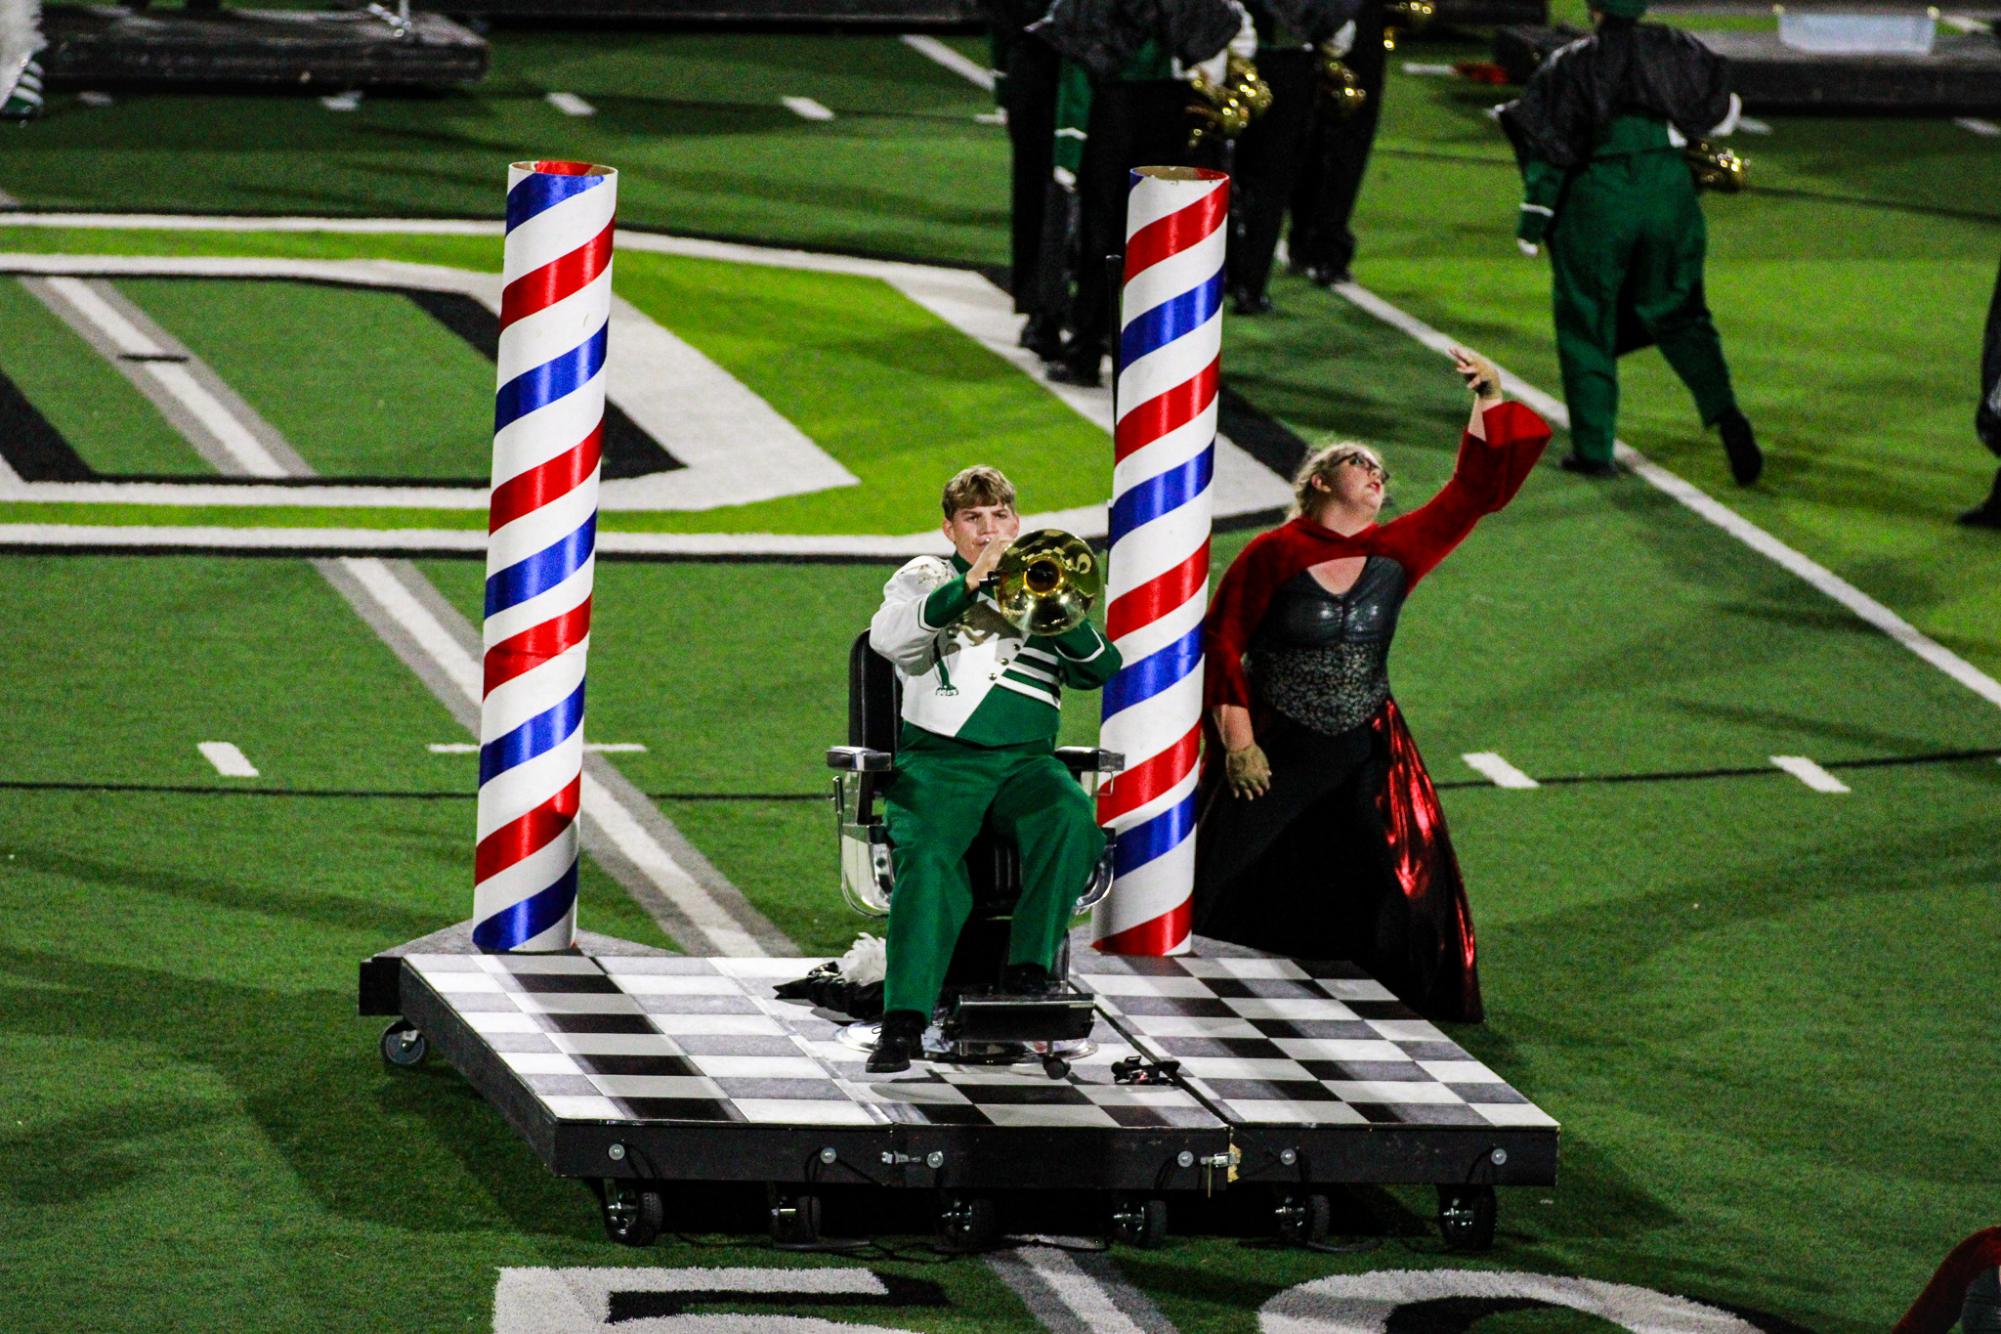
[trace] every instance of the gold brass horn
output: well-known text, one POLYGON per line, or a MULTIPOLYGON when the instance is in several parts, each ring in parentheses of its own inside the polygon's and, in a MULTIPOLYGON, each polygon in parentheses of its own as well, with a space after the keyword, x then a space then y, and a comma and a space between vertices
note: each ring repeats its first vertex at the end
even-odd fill
POLYGON ((1738 193, 1746 184, 1748 161, 1729 147, 1718 147, 1705 140, 1696 140, 1688 143, 1683 152, 1698 190, 1714 190, 1720 193, 1738 193))
POLYGON ((1187 108, 1194 123, 1187 143, 1192 151, 1211 139, 1234 140, 1257 117, 1270 108, 1273 98, 1272 90, 1251 61, 1234 55, 1226 61, 1224 79, 1219 83, 1213 82, 1198 68, 1187 80, 1198 98, 1187 108))
POLYGON ((1368 93, 1353 70, 1337 56, 1322 53, 1319 66, 1320 86, 1335 120, 1344 120, 1359 111, 1368 101, 1368 93))
POLYGON ((1091 606, 1104 591, 1103 561, 1083 540, 1060 530, 1046 529, 1020 535, 1005 551, 994 568, 995 600, 1002 616, 1027 635, 1054 636, 1063 634, 1083 623, 1091 606))

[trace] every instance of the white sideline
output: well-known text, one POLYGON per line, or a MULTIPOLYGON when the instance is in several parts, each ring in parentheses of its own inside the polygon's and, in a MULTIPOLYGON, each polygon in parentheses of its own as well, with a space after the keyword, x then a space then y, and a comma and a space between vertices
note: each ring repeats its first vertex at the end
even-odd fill
POLYGON ((1476 752, 1464 754, 1462 758, 1467 765, 1500 788, 1526 790, 1539 788, 1539 783, 1496 752, 1476 752))
POLYGON ((1851 789, 1823 767, 1807 756, 1770 756, 1771 764, 1797 778, 1813 791, 1830 794, 1848 794, 1851 789))
MULTIPOLYGON (((1988 702, 2001 708, 2001 684, 1917 629, 1885 605, 1754 524, 1686 480, 1651 461, 1621 440, 1615 443, 1615 457, 1641 479, 1835 601, 1864 621, 1988 702)), ((1343 282, 1332 289, 1354 306, 1445 355, 1456 341, 1357 284, 1343 282)), ((1550 421, 1568 428, 1568 412, 1561 402, 1500 367, 1506 388, 1550 421)))
POLYGON ((576 94, 563 91, 553 91, 545 94, 545 101, 564 115, 574 117, 590 117, 596 114, 595 106, 576 94))
POLYGON ((935 38, 918 34, 905 34, 900 39, 904 44, 952 73, 956 74, 986 91, 992 92, 996 85, 996 73, 935 38))
POLYGON ((260 776, 259 771, 235 744, 223 741, 206 741, 198 743, 197 749, 212 765, 220 775, 225 777, 252 778, 260 776))
POLYGON ((785 96, 781 100, 784 105, 795 114, 808 121, 823 122, 835 119, 835 113, 824 105, 809 97, 799 96, 785 96))

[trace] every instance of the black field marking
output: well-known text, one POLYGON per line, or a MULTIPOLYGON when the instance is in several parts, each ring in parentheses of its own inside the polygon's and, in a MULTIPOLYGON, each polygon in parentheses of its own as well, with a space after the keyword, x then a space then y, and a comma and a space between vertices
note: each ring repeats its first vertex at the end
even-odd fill
POLYGON ((785 1292, 748 1293, 740 1289, 652 1291, 611 1291, 607 1324, 682 1315, 700 1306, 739 1308, 745 1306, 795 1308, 836 1307, 846 1309, 874 1307, 945 1308, 951 1305, 940 1284, 883 1271, 871 1271, 886 1291, 878 1294, 858 1293, 785 1292))
POLYGON ((101 480, 54 425, 48 421, 8 377, 0 372, 0 453, 24 480, 34 482, 79 482, 101 480))
MULTIPOLYGON (((474 790, 316 789, 78 781, 0 780, 0 791, 74 792, 276 798, 453 801, 477 799, 474 790)), ((1783 778, 1792 776, 1769 765, 1619 774, 1586 774, 1536 778, 1544 786, 1701 781, 1730 778, 1783 778)), ((1828 761, 1821 766, 1830 770, 1909 767, 2001 760, 2001 746, 1907 756, 1887 756, 1828 761)), ((643 793, 648 800, 658 802, 785 803, 830 801, 827 790, 804 792, 716 792, 664 791, 643 793)), ((1495 789, 1489 780, 1479 779, 1435 782, 1437 789, 1495 789)))
POLYGON ((132 362, 187 363, 193 359, 187 354, 168 352, 141 353, 133 352, 117 353, 118 360, 132 362))
POLYGON ((1218 398, 1218 430, 1262 464, 1280 476, 1291 480, 1306 457, 1309 449, 1306 441, 1277 419, 1259 409, 1242 395, 1225 384, 1221 387, 1218 398))
MULTIPOLYGON (((609 479, 637 477, 678 470, 685 466, 663 444, 632 421, 616 404, 607 399, 604 412, 602 444, 602 477, 609 479)), ((392 288, 383 290, 398 292, 486 358, 497 364, 499 329, 498 316, 474 298, 455 292, 392 288)))

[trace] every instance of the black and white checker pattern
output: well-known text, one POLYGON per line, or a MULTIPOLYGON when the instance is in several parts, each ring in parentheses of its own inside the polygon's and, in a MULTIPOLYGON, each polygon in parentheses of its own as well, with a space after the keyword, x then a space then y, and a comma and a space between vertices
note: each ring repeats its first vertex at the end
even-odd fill
POLYGON ((1116 1129, 1216 1128, 1219 1122, 1188 1091, 1171 1085, 1126 1086, 1113 1083, 1110 1066, 1135 1052, 1101 1017, 1093 1036, 1100 1046, 1065 1078, 1052 1081, 1037 1063, 1005 1068, 920 1062, 902 1075, 867 1076, 864 1054, 837 1041, 841 1024, 802 1001, 778 1000, 772 987, 805 973, 818 959, 555 955, 412 955, 405 962, 442 997, 559 1120, 704 1122, 836 1126, 946 1125, 1116 1129))
POLYGON ((1360 970, 1350 964, 1305 964, 1282 958, 1143 958, 1093 955, 1076 961, 1073 980, 1097 996, 1101 1009, 1149 1058, 1177 1060, 1187 1085, 1228 1121, 1246 1124, 1473 1126, 1556 1128, 1557 1122, 1360 970))

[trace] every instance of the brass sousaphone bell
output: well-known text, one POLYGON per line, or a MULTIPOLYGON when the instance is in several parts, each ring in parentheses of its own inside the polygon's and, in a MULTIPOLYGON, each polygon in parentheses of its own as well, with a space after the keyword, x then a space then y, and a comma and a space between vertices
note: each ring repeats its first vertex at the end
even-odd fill
POLYGON ((1026 635, 1055 636, 1063 634, 1083 623, 1092 604, 1102 595, 1104 583, 1103 562, 1082 539, 1061 530, 1046 529, 1020 535, 1003 553, 994 569, 994 598, 1002 616, 1026 635))

